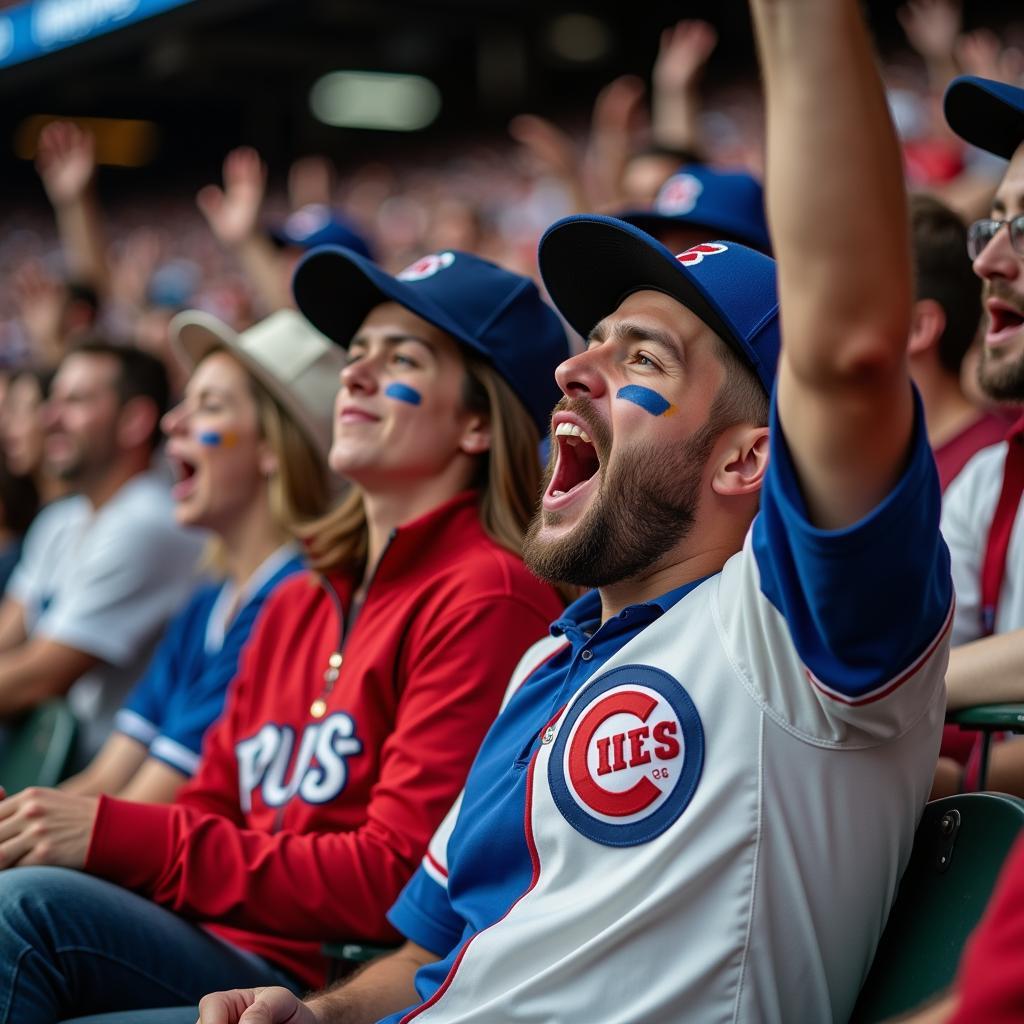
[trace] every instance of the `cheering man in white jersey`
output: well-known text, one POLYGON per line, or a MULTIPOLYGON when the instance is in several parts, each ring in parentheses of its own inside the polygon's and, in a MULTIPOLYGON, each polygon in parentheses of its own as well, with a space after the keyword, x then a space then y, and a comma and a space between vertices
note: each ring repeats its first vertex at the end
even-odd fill
POLYGON ((676 257, 637 229, 610 218, 581 215, 555 224, 541 241, 540 267, 554 302, 591 343, 557 370, 564 397, 553 414, 553 468, 531 536, 529 560, 541 575, 599 588, 573 604, 520 666, 503 711, 485 740, 460 800, 390 915, 408 942, 342 987, 301 1003, 281 988, 214 994, 200 1004, 203 1024, 579 1021, 631 1024, 673 1021, 815 1022, 848 1019, 886 917, 928 792, 938 749, 952 592, 947 553, 938 532, 939 484, 905 362, 912 278, 899 154, 857 0, 752 0, 768 100, 768 207, 779 267, 777 304, 773 261, 731 242, 700 244, 676 257), (786 325, 779 354, 778 304, 786 325))

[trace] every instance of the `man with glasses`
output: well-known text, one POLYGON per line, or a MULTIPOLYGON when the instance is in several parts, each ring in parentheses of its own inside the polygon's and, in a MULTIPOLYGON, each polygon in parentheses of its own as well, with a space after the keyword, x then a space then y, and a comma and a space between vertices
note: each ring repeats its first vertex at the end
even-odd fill
MULTIPOLYGON (((1012 635, 1024 625, 1024 417, 1009 429, 1007 440, 978 452, 945 493, 942 529, 950 549, 957 602, 952 641, 956 649, 951 658, 948 680, 951 706, 1024 699, 1019 667, 1023 635, 1012 635)), ((992 399, 1014 405, 1024 404, 1024 89, 965 75, 954 80, 946 93, 945 110, 950 126, 967 142, 1010 161, 992 202, 991 215, 969 226, 967 248, 975 273, 982 279, 985 322, 978 381, 992 399)), ((1024 793, 1024 744, 1006 743, 993 751, 989 788, 1024 793)))

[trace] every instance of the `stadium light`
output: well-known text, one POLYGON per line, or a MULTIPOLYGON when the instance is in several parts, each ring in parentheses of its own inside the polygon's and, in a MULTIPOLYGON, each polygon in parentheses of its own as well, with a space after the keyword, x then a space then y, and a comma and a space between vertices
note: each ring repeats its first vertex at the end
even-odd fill
POLYGON ((416 131, 425 128, 435 120, 441 108, 441 95, 436 85, 428 79, 415 75, 360 71, 335 71, 323 76, 312 87, 309 100, 312 113, 320 122, 337 127, 392 131, 416 131))

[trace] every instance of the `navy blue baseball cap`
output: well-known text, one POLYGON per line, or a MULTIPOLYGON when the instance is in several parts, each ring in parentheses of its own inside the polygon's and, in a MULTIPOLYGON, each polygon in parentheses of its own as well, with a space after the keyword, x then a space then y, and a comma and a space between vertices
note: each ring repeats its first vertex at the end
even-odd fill
POLYGON ((539 250, 540 271, 551 298, 571 326, 584 337, 631 294, 645 289, 663 292, 694 312, 752 367, 768 394, 772 391, 780 347, 779 312, 775 260, 741 244, 729 241, 704 242, 676 255, 644 231, 619 219, 598 215, 576 215, 558 221, 543 234, 539 250))
POLYGON ((570 354, 565 330, 555 311, 543 300, 533 281, 471 254, 452 249, 422 257, 393 278, 365 257, 347 249, 329 245, 309 252, 299 262, 292 283, 298 308, 320 332, 346 347, 369 312, 383 302, 394 301, 446 333, 490 362, 527 409, 542 435, 547 432, 551 411, 562 394, 554 381, 554 370, 570 354))
POLYGON ((746 171, 720 171, 698 164, 685 164, 660 188, 652 209, 627 211, 618 217, 652 234, 657 234, 659 227, 680 225, 707 229, 710 237, 723 237, 747 244, 767 254, 771 254, 771 243, 765 211, 763 188, 760 182, 746 171))
POLYGON ((961 76, 954 79, 947 88, 944 99, 944 109, 947 122, 956 134, 972 145, 1009 160, 1024 141, 1024 89, 974 76, 961 76))
POLYGON ((373 258, 369 242, 356 230, 354 226, 329 206, 322 204, 308 204, 293 213, 281 223, 271 227, 269 233, 272 240, 279 245, 309 250, 322 245, 336 245, 350 249, 367 258, 373 258))

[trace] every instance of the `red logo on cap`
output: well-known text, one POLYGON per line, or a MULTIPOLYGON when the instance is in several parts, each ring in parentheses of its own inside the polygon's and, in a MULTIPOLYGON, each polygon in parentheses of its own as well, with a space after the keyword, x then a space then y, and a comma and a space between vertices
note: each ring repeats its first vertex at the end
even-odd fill
POLYGON ((701 243, 690 248, 681 253, 677 254, 675 258, 683 265, 692 266, 700 263, 707 256, 721 253, 727 251, 728 246, 718 243, 701 243))
POLYGON ((428 255, 421 258, 396 275, 397 279, 403 281, 418 281, 430 277, 452 265, 455 258, 454 254, 449 251, 428 255))
POLYGON ((703 185, 697 178, 689 174, 681 174, 673 177, 663 186, 656 199, 655 206, 658 212, 670 215, 674 214, 679 215, 691 212, 694 208, 703 190, 703 185))

